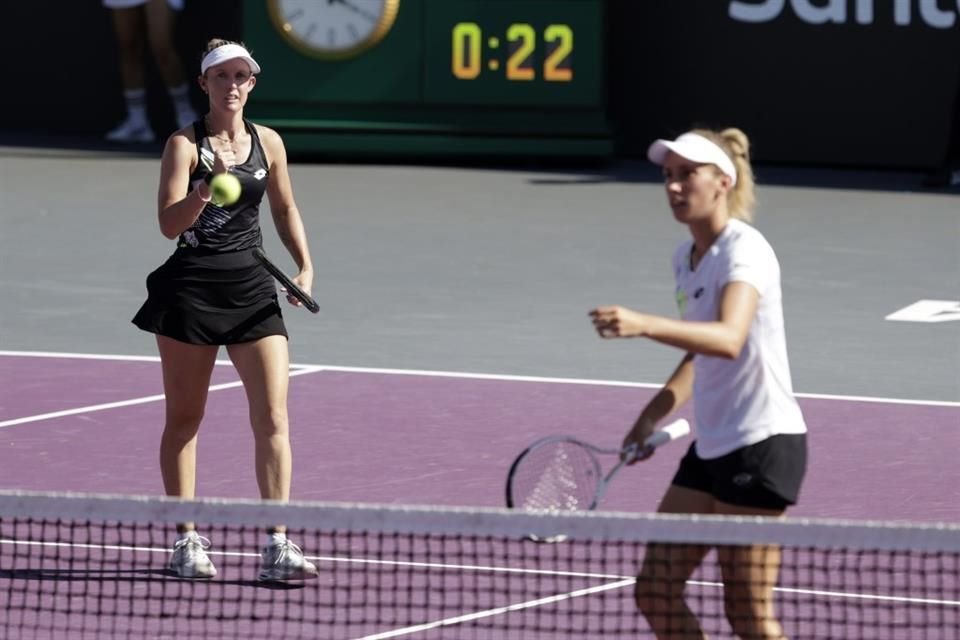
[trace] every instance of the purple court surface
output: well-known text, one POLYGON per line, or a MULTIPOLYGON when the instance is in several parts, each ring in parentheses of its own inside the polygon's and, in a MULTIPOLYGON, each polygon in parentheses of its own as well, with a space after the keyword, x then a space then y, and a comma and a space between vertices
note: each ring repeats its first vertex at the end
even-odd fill
MULTIPOLYGON (((612 382, 294 365, 291 369, 290 405, 294 454, 294 500, 503 507, 505 474, 513 457, 534 439, 554 433, 568 433, 606 447, 616 446, 636 412, 654 391, 653 386, 612 382)), ((5 382, 0 399, 0 484, 5 489, 160 495, 162 491, 156 453, 164 413, 159 364, 154 358, 1 352, 0 376, 5 382)), ((956 489, 960 476, 953 446, 960 423, 960 403, 801 396, 800 401, 810 428, 810 466, 802 500, 792 515, 820 518, 960 522, 956 489)), ((331 566, 314 586, 290 591, 259 589, 254 581, 257 555, 223 561, 221 574, 214 582, 176 587, 175 604, 156 594, 172 587, 163 573, 168 541, 152 539, 135 544, 139 568, 117 571, 118 595, 131 589, 146 598, 142 605, 121 603, 108 620, 113 631, 141 637, 173 637, 183 613, 220 619, 203 621, 206 637, 232 637, 239 618, 257 614, 242 607, 282 607, 290 616, 321 616, 312 623, 294 623, 283 632, 306 638, 325 615, 339 616, 350 596, 336 593, 353 577, 339 578, 331 566), (230 604, 241 595, 254 602, 230 604), (190 608, 209 600, 199 613, 190 608)), ((198 495, 251 498, 257 495, 245 398, 233 368, 227 362, 216 368, 199 445, 198 495)), ((485 622, 420 635, 416 622, 450 616, 445 607, 409 613, 409 603, 356 605, 374 620, 342 637, 510 637, 482 625, 500 623, 499 607, 529 601, 508 588, 488 603, 456 603, 453 609, 480 610, 485 622)), ((69 577, 45 558, 33 567, 28 553, 0 571, 0 583, 57 585, 52 606, 74 606, 69 623, 98 628, 105 618, 87 613, 85 607, 102 607, 99 586, 85 592, 80 576, 89 570, 98 576, 94 583, 112 584, 96 558, 85 552, 93 565, 71 569, 69 577)), ((651 460, 621 473, 610 488, 601 509, 621 511, 652 511, 687 443, 675 443, 661 449, 651 460)), ((77 637, 47 629, 36 611, 17 612, 27 601, 14 603, 5 623, 17 638, 16 625, 40 625, 51 637, 77 637)), ((629 612, 629 589, 604 587, 603 605, 629 612)), ((921 605, 952 621, 960 620, 960 601, 921 605)), ((267 622, 250 622, 243 632, 274 634, 267 622)), ((806 622, 810 637, 831 637, 831 630, 806 622)), ((927 637, 960 638, 949 621, 945 629, 927 637)), ((548 632, 523 634, 524 639, 556 637, 548 632)), ((568 592, 577 588, 566 584, 545 590, 568 592)), ((722 626, 711 630, 714 637, 727 637, 722 626)), ((464 579, 452 575, 451 592, 464 579)), ((953 583, 939 583, 956 595, 953 583)), ((581 632, 575 637, 605 637, 581 632)), ((795 605, 781 602, 784 612, 795 605)))
MULTIPOLYGON (((557 433, 571 434, 605 447, 616 446, 639 408, 653 392, 652 387, 601 382, 356 369, 295 365, 291 372, 290 407, 294 456, 293 499, 374 503, 503 506, 504 479, 512 458, 535 438, 557 433)), ((3 453, 0 486, 10 489, 158 495, 163 493, 156 454, 164 415, 159 363, 149 358, 76 357, 9 353, 0 358, 0 376, 5 382, 0 403, 0 449, 3 453)), ((960 508, 955 489, 960 483, 955 447, 942 446, 958 438, 960 403, 800 396, 800 402, 810 429, 810 468, 796 516, 882 520, 959 522, 960 508)), ((228 363, 216 368, 199 446, 198 496, 254 498, 257 494, 245 398, 233 368, 228 363)), ((612 484, 601 508, 622 511, 652 511, 686 443, 672 443, 646 463, 631 468, 612 484)))

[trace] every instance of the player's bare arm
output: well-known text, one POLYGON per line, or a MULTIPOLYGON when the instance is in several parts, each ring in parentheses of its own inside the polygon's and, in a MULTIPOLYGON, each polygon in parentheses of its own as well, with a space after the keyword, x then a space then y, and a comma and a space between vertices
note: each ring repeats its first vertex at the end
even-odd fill
POLYGON ((161 168, 158 192, 158 216, 161 233, 168 239, 175 239, 196 221, 209 199, 209 187, 205 184, 198 185, 198 189, 188 192, 190 173, 196 161, 195 143, 185 135, 177 133, 168 138, 161 159, 161 168))
POLYGON ((699 354, 734 359, 738 357, 747 337, 758 304, 759 294, 751 285, 741 282, 732 282, 725 286, 722 294, 718 320, 710 322, 697 322, 681 320, 643 313, 619 306, 601 306, 590 312, 591 319, 600 336, 605 338, 622 337, 643 337, 699 354))
POLYGON ((270 168, 267 186, 267 194, 274 223, 281 240, 300 270, 293 280, 306 290, 310 292, 313 276, 313 267, 301 215, 295 201, 288 169, 287 156, 283 141, 277 132, 269 128, 258 126, 258 132, 267 155, 270 168))
POLYGON ((662 388, 658 392, 645 406, 624 439, 623 444, 624 449, 634 444, 639 445, 652 434, 657 424, 683 406, 692 397, 694 374, 693 359, 695 354, 687 352, 662 388))

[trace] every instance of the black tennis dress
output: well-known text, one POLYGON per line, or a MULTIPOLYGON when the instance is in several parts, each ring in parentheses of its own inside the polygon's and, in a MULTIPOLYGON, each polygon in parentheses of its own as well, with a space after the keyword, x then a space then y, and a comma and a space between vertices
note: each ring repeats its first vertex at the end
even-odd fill
MULTIPOLYGON (((226 345, 252 341, 270 335, 287 335, 273 278, 252 255, 253 249, 263 244, 259 220, 259 206, 266 188, 268 167, 263 149, 254 125, 245 119, 244 123, 252 143, 249 157, 231 170, 241 182, 242 192, 237 202, 226 207, 207 204, 194 224, 179 236, 176 249, 165 263, 148 275, 146 282, 148 298, 131 321, 140 329, 188 343, 206 345, 226 345)), ((199 158, 197 167, 190 177, 190 190, 194 189, 213 165, 213 157, 203 119, 194 122, 199 158)))

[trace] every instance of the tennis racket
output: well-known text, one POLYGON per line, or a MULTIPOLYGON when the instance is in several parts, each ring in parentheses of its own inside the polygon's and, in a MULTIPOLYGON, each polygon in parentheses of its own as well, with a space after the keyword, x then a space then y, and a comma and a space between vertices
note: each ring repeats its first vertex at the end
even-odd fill
MULTIPOLYGON (((634 445, 625 450, 600 448, 570 436, 550 436, 538 440, 525 449, 513 462, 509 471, 506 488, 507 507, 542 513, 556 513, 591 510, 597 507, 608 485, 624 465, 632 461, 645 452, 634 445), (607 474, 603 474, 599 455, 616 455, 620 459, 607 474)), ((644 449, 653 449, 689 434, 690 426, 687 420, 680 419, 657 430, 644 442, 644 449)))
POLYGON ((282 284, 288 294, 290 294, 297 298, 303 305, 313 313, 317 313, 321 310, 319 304, 307 293, 292 281, 282 270, 269 260, 261 248, 258 247, 253 250, 253 254, 258 261, 263 265, 272 276, 282 284))

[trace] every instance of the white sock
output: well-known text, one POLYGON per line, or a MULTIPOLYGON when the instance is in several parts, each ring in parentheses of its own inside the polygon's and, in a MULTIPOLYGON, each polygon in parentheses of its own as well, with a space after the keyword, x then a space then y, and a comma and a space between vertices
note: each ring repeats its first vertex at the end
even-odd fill
POLYGON ((285 533, 279 532, 267 533, 266 546, 269 546, 281 544, 286 541, 286 537, 285 533))
POLYGON ((184 83, 175 87, 168 87, 168 91, 175 109, 177 113, 190 114, 195 113, 190 100, 188 84, 184 83))
POLYGON ((128 116, 129 120, 142 123, 146 123, 147 119, 146 108, 146 91, 143 87, 138 89, 128 89, 123 92, 127 108, 128 116))
POLYGON ((194 530, 190 530, 188 531, 184 531, 178 532, 176 540, 178 542, 185 539, 193 538, 198 537, 199 534, 194 530))

